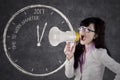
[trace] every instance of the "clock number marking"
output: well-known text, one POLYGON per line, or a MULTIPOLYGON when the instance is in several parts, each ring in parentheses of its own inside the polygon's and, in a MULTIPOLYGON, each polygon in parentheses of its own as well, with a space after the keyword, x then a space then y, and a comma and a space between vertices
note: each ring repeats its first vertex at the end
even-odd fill
POLYGON ((33 73, 34 69, 34 68, 32 68, 31 70, 33 73))
POLYGON ((24 12, 25 15, 28 13, 24 12))
POLYGON ((62 62, 60 59, 59 61, 60 65, 62 62))
POLYGON ((9 46, 8 50, 12 49, 10 48, 9 46))
POLYGON ((12 22, 13 25, 16 25, 14 24, 16 23, 12 22))
POLYGON ((62 25, 63 24, 66 22, 62 21, 62 25))
POLYGON ((49 13, 52 15, 53 15, 53 12, 49 13))
POLYGON ((10 38, 9 34, 7 37, 8 38, 10 38))
POLYGON ((17 58, 15 61, 16 62, 18 62, 17 58))
POLYGON ((47 73, 48 72, 48 68, 46 68, 47 73))

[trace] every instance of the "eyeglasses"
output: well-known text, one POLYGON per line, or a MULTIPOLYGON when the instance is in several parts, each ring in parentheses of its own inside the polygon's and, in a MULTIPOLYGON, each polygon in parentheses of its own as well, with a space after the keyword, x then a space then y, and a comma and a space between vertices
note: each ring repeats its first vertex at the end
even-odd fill
POLYGON ((92 30, 88 27, 82 27, 78 28, 80 30, 78 31, 83 31, 87 33, 91 32, 95 32, 96 31, 92 30))

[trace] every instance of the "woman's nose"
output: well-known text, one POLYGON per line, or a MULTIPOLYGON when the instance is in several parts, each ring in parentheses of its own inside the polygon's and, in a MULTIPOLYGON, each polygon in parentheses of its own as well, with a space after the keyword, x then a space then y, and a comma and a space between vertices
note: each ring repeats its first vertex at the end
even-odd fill
POLYGON ((80 30, 79 33, 80 35, 84 35, 85 33, 85 31, 84 30, 80 30))

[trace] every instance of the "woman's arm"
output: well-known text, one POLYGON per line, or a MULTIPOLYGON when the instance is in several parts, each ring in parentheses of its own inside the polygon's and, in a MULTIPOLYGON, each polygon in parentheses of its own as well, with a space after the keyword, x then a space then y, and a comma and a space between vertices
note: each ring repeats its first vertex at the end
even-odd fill
POLYGON ((66 59, 65 66, 65 73, 66 77, 70 78, 74 77, 74 58, 73 56, 70 60, 66 59))
POLYGON ((71 47, 71 44, 69 43, 67 43, 64 49, 64 52, 66 56, 65 69, 65 73, 66 77, 71 78, 74 76, 74 54, 76 43, 74 43, 71 47))
POLYGON ((108 55, 106 49, 101 49, 100 53, 97 54, 101 55, 99 57, 100 62, 108 68, 115 73, 116 73, 116 76, 114 80, 120 80, 120 64, 117 62, 112 58, 108 55))

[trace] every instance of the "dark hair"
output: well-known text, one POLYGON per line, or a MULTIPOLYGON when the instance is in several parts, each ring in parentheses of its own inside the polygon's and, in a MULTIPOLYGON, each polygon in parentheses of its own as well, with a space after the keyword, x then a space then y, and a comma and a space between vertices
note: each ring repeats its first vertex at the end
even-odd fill
MULTIPOLYGON (((91 23, 94 24, 95 32, 98 36, 93 40, 94 43, 96 48, 103 48, 107 50, 108 55, 110 55, 110 53, 106 46, 105 41, 105 22, 101 19, 97 17, 91 17, 87 18, 82 21, 81 20, 80 26, 84 26, 88 27, 91 23)), ((78 62, 80 61, 80 57, 83 52, 84 52, 85 48, 85 46, 80 44, 80 41, 76 46, 75 52, 74 55, 74 61, 75 59, 74 66, 75 70, 78 66, 78 62)))

